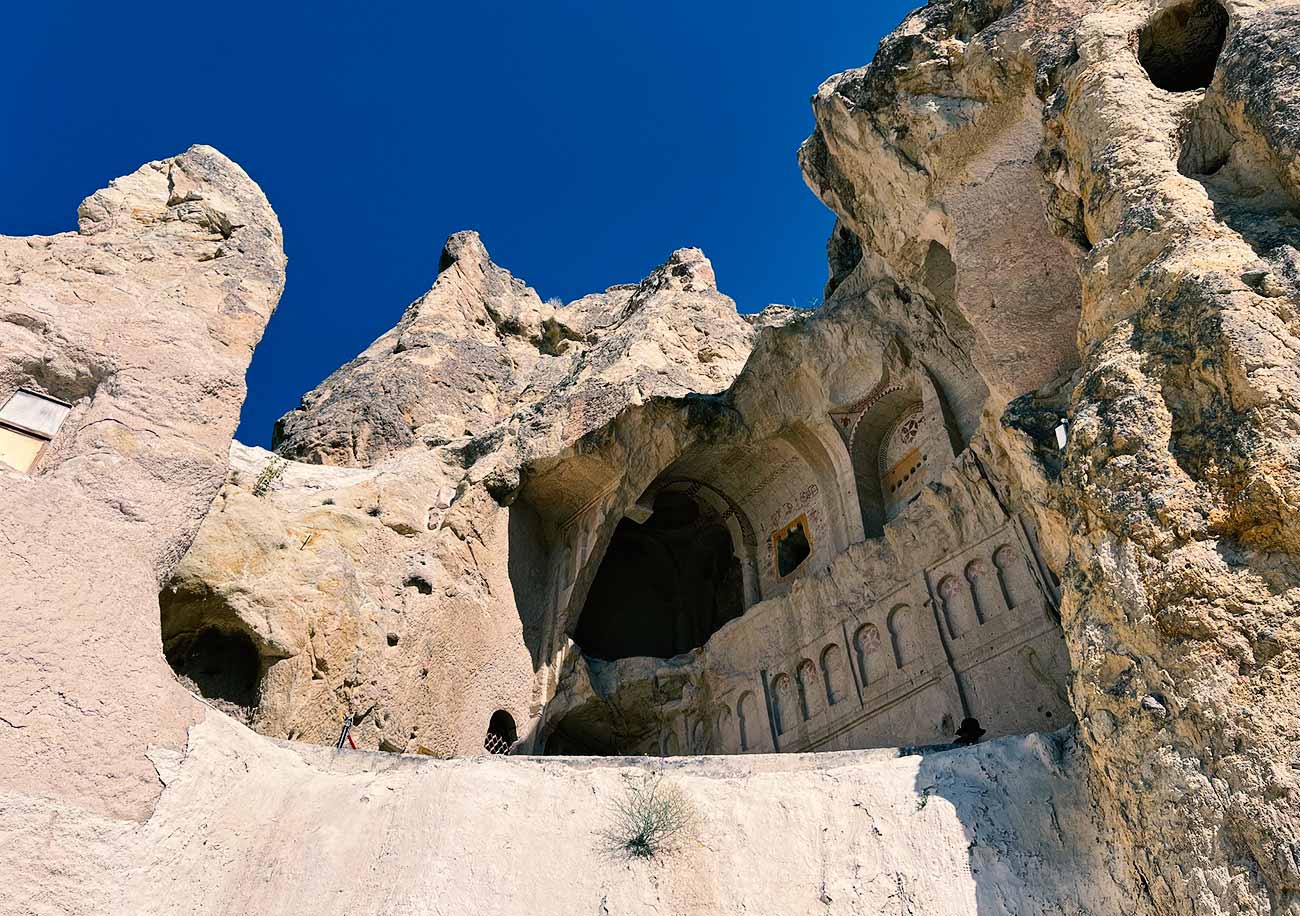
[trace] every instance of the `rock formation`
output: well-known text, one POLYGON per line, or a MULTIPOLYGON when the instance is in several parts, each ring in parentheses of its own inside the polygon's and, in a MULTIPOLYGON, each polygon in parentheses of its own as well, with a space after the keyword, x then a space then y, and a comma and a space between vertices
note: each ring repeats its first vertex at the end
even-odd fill
POLYGON ((0 515, 4 520, 4 549, 0 551, 0 691, 6 751, 0 760, 9 841, 0 859, 14 902, 47 911, 88 876, 96 855, 83 836, 108 832, 101 824, 146 820, 163 790, 148 755, 158 749, 181 750, 204 708, 177 685, 163 658, 156 615, 157 593, 187 549, 225 476, 227 451, 245 392, 243 375, 284 285, 284 259, 278 221, 260 190, 239 167, 211 148, 195 147, 178 157, 148 164, 87 198, 79 208, 79 230, 48 237, 0 238, 0 398, 7 400, 21 387, 63 400, 70 410, 28 474, 0 465, 0 515))
POLYGON ((936 240, 951 254, 958 310, 977 330, 976 360, 993 391, 1009 395, 999 365, 1021 368, 1032 385, 1074 365, 1070 337, 1079 354, 1070 405, 1070 441, 1061 481, 1044 487, 1032 465, 1012 459, 1054 565, 1063 575, 1063 611, 1073 670, 1072 701, 1114 837, 1129 845, 1143 889, 1161 912, 1252 913, 1300 911, 1296 765, 1295 579, 1289 574, 1295 474, 1297 251, 1296 58, 1286 46, 1300 25, 1297 5, 1196 1, 1145 5, 932 3, 885 41, 873 67, 830 80, 814 100, 820 128, 802 151, 809 180, 846 226, 895 270, 919 270, 924 283, 936 240), (1033 358, 1007 360, 999 347, 1027 345, 1033 358), (1059 254, 1046 251, 1045 219, 1061 240, 1059 254), (1005 243, 1016 253, 1036 252, 1030 264, 996 254, 1005 243), (1077 333, 1061 316, 1077 311, 1077 333), (1047 321, 1032 312, 1053 302, 1047 321), (992 161, 1003 181, 982 173, 992 161))
POLYGON ((0 763, 10 843, 0 844, 0 870, 32 910, 158 912, 182 889, 203 888, 202 912, 417 912, 431 899, 470 899, 478 912, 605 912, 1300 913, 1300 711, 1295 622, 1300 233, 1299 3, 1243 0, 935 0, 886 37, 871 65, 830 78, 812 99, 817 128, 799 152, 806 183, 836 213, 824 307, 738 316, 701 251, 679 250, 644 280, 565 304, 547 303, 492 260, 473 232, 449 238, 431 288, 382 336, 279 421, 273 453, 229 444, 248 358, 284 282, 277 223, 259 190, 231 163, 205 147, 146 167, 86 200, 77 234, 0 241, 0 453, 30 468, 2 471, 3 721, 15 750, 0 763), (627 778, 673 779, 704 819, 682 854, 645 868, 597 862, 593 840, 627 778), (398 755, 511 753, 519 759, 433 761, 398 755), (333 744, 346 716, 360 752, 304 747, 333 744))

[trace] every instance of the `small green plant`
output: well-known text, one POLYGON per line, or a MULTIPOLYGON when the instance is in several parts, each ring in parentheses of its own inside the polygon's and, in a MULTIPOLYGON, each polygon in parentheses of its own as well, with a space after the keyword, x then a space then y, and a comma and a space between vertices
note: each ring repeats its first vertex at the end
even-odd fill
POLYGON ((650 859, 673 850, 677 844, 692 828, 696 820, 694 808, 679 787, 664 780, 661 775, 648 775, 628 782, 623 796, 613 802, 610 809, 611 824, 599 834, 610 856, 627 860, 650 859))
POLYGON ((252 491, 255 496, 262 497, 268 493, 283 475, 287 467, 287 462, 282 458, 274 457, 262 470, 254 484, 252 491))

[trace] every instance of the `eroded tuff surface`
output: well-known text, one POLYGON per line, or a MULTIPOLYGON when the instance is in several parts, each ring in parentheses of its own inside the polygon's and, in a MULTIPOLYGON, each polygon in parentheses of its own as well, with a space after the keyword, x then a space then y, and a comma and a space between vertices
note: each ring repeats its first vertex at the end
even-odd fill
MULTIPOLYGON (((158 760, 167 787, 149 823, 102 825, 90 836, 75 836, 69 820, 56 820, 49 833, 56 849, 98 847, 117 869, 98 880, 88 912, 231 914, 406 914, 445 912, 568 914, 575 912, 712 914, 767 913, 893 914, 907 912, 970 916, 991 912, 1105 914, 1130 912, 1119 873, 1093 816, 1076 746, 1063 736, 1016 737, 978 748, 919 756, 880 752, 654 761, 641 759, 469 760, 445 761, 328 750, 270 742, 216 715, 192 729, 186 754, 158 760), (682 790, 697 819, 671 852, 650 862, 629 862, 612 855, 602 834, 627 786, 660 775, 682 790)), ((41 908, 68 903, 45 888, 23 884, 10 890, 41 908)), ((70 874, 87 875, 84 862, 71 861, 70 874)))
POLYGON ((144 817, 160 788, 142 749, 150 743, 184 745, 184 729, 198 707, 176 685, 161 656, 153 607, 159 583, 167 579, 192 538, 224 475, 225 454, 244 395, 243 374, 284 284, 284 265, 278 221, 260 191, 238 167, 210 147, 196 147, 179 157, 149 164, 85 199, 79 210, 79 231, 46 237, 0 239, 0 385, 6 398, 22 384, 70 401, 75 407, 31 477, 0 466, 0 507, 6 547, 0 557, 0 651, 8 751, 0 762, 0 780, 9 790, 57 796, 94 811, 144 817))
MULTIPOLYGON (((721 390, 731 382, 749 351, 752 329, 714 285, 712 268, 698 251, 680 250, 642 282, 578 300, 547 318, 551 343, 528 337, 527 322, 494 325, 488 315, 533 314, 537 295, 490 262, 477 235, 452 236, 432 290, 410 307, 398 327, 305 398, 303 409, 285 418, 282 451, 365 468, 321 466, 293 461, 267 495, 254 496, 257 478, 273 456, 236 445, 231 478, 217 499, 209 522, 163 597, 165 640, 212 627, 249 634, 266 668, 252 724, 269 735, 332 743, 345 714, 357 716, 356 739, 366 747, 448 754, 481 751, 488 716, 497 708, 510 710, 522 725, 539 714, 548 630, 546 531, 536 509, 514 500, 524 454, 554 454, 634 407, 646 406, 646 424, 655 422, 657 399, 721 390), (429 347, 421 369, 411 372, 411 349, 394 342, 401 337, 497 334, 501 353, 518 355, 489 398, 483 377, 465 372, 456 347, 429 347), (478 437, 469 437, 478 408, 441 396, 450 387, 514 406, 478 437), (443 419, 426 422, 402 415, 403 390, 419 410, 438 408, 443 419), (375 395, 386 379, 399 379, 392 398, 375 395)), ((598 494, 579 479, 561 492, 578 507, 598 494)), ((684 420, 674 416, 662 435, 668 442, 684 420)))
MULTIPOLYGON (((884 42, 873 65, 828 79, 813 99, 818 128, 800 153, 808 183, 837 214, 826 308, 760 331, 745 369, 729 387, 736 362, 702 389, 722 398, 683 406, 606 397, 594 386, 578 402, 598 408, 566 435, 575 411, 556 398, 526 402, 555 342, 583 338, 509 282, 486 281, 475 293, 492 334, 507 335, 507 362, 475 401, 501 410, 495 425, 467 406, 453 416, 470 438, 466 495, 480 479, 508 509, 507 529, 542 545, 532 573, 487 576, 494 595, 522 581, 547 583, 514 606, 536 629, 529 717, 545 737, 547 703, 557 696, 557 710, 614 707, 628 741, 663 677, 655 665, 621 664, 618 690, 585 681, 568 642, 617 521, 670 473, 746 495, 749 518, 771 511, 751 468, 785 465, 787 447, 808 456, 827 443, 820 421, 846 415, 882 383, 922 372, 941 394, 954 449, 999 507, 958 511, 964 486, 941 467, 927 478, 926 498, 876 533, 859 484, 856 507, 811 506, 827 520, 801 587, 774 586, 755 571, 755 595, 790 605, 762 643, 785 647, 760 663, 771 669, 843 606, 859 605, 851 580, 884 580, 933 546, 945 556, 1002 513, 1023 523, 1044 563, 1063 580, 1062 605, 1073 673, 1073 703, 1114 830, 1127 841, 1152 900, 1165 911, 1290 912, 1297 906, 1292 560, 1295 393, 1296 218, 1295 61, 1287 43, 1297 15, 1292 3, 936 2, 917 12, 884 42), (1049 447, 1054 425, 1069 413, 1073 432, 1065 457, 1049 447), (492 307, 507 288, 520 304, 492 307)), ((721 727, 710 713, 726 678, 707 673, 724 640, 694 661, 655 729, 677 716, 706 721, 704 747, 721 727)), ((370 463, 367 453, 311 451, 322 435, 293 432, 329 422, 333 379, 284 422, 291 453, 334 463, 370 463)), ((414 414, 393 425, 379 454, 444 447, 436 422, 414 414)), ((834 464, 811 479, 823 497, 838 478, 841 502, 854 503, 848 472, 834 464)), ((337 390, 366 391, 355 363, 337 390)), ((345 439, 374 441, 349 419, 345 439)), ((617 312, 617 289, 592 305, 617 312)), ((699 748, 689 727, 675 746, 699 748)), ((394 363, 399 347, 384 343, 380 357, 394 363)), ((615 344, 636 362, 632 337, 615 344)))
POLYGON ((278 220, 259 189, 239 167, 211 148, 198 146, 174 158, 148 164, 88 197, 79 208, 79 230, 48 237, 0 238, 0 396, 7 400, 19 385, 65 399, 73 409, 29 476, 0 465, 0 518, 4 519, 0 556, 0 701, 6 752, 0 760, 0 783, 7 798, 0 868, 9 884, 26 889, 9 903, 33 907, 33 886, 48 888, 56 897, 43 911, 63 911, 75 897, 103 891, 93 838, 148 817, 162 789, 146 751, 152 747, 184 749, 187 728, 205 709, 178 685, 162 656, 157 624, 157 590, 175 569, 224 477, 228 445, 244 395, 244 372, 284 284, 284 264, 278 220), (62 820, 76 837, 53 841, 46 828, 62 820))
POLYGON ((1076 663, 1075 703, 1115 827, 1132 843, 1153 898, 1165 911, 1300 913, 1300 672, 1296 626, 1297 410, 1300 404, 1297 250, 1300 243, 1295 127, 1299 101, 1295 58, 1282 65, 1275 44, 1300 38, 1300 7, 1232 4, 1227 39, 1213 81, 1205 92, 1169 93, 1151 85, 1116 33, 1143 23, 1142 8, 1084 18, 1077 33, 1081 59, 1063 82, 1052 123, 1083 206, 1084 225, 1095 246, 1085 262, 1081 342, 1087 355, 1075 394, 1063 509, 1071 527, 1064 616, 1076 663))
POLYGON ((168 787, 151 821, 137 831, 142 855, 125 898, 129 913, 172 913, 165 900, 184 899, 195 914, 393 914, 447 912, 558 914, 669 912, 683 916, 752 913, 896 914, 902 912, 963 916, 992 912, 1110 914, 1128 911, 1121 877, 1097 831, 1074 743, 1060 736, 1016 737, 978 748, 916 757, 881 752, 653 761, 641 759, 465 760, 443 762, 274 744, 215 717, 193 730, 187 757, 165 775, 168 787), (661 774, 684 792, 698 819, 673 852, 648 863, 612 858, 600 834, 608 827, 610 806, 646 774, 661 774), (204 810, 212 837, 220 837, 220 858, 192 840, 194 809, 204 810))
MULTIPOLYGON (((420 910, 429 896, 517 900, 497 863, 523 859, 556 906, 717 911, 738 902, 809 912, 841 905, 960 912, 1300 913, 1295 600, 1297 208, 1297 4, 1286 2, 945 2, 909 16, 868 67, 829 79, 813 101, 818 128, 800 155, 808 183, 837 214, 824 309, 738 319, 699 252, 681 251, 643 283, 551 308, 489 260, 473 235, 452 237, 436 283, 393 330, 315 391, 281 424, 280 446, 296 460, 265 497, 251 492, 270 455, 237 447, 215 511, 162 603, 181 631, 208 623, 245 636, 256 657, 255 728, 328 742, 342 713, 358 714, 361 747, 463 753, 479 748, 493 708, 513 714, 523 750, 595 742, 603 752, 763 751, 943 735, 957 716, 987 701, 995 730, 1040 728, 1064 679, 1079 726, 1077 750, 1036 737, 861 769, 824 757, 800 777, 773 758, 667 760, 714 824, 684 861, 640 871, 596 862, 554 824, 599 817, 575 798, 607 798, 616 768, 576 783, 549 764, 473 761, 442 764, 277 747, 212 714, 177 755, 197 708, 163 670, 153 600, 216 488, 247 353, 278 290, 280 261, 273 215, 235 168, 205 149, 140 172, 87 202, 82 233, 0 248, 58 292, 29 304, 5 266, 12 357, 1 379, 78 400, 91 366, 120 365, 91 313, 64 304, 88 291, 123 308, 122 385, 102 385, 70 425, 40 468, 0 494, 21 521, 5 560, 18 606, 2 684, 19 752, 5 764, 4 870, 39 908, 99 911, 105 889, 131 894, 123 910, 151 912, 159 886, 255 889, 258 905, 275 906, 312 863, 371 862, 347 843, 372 837, 385 887, 344 886, 350 904, 420 910), (658 495, 688 496, 733 539, 746 611, 684 657, 593 663, 573 639, 621 525, 654 519, 658 495), (801 671, 838 629, 852 652, 874 626, 877 643, 847 702, 809 709, 801 671), (858 787, 880 782, 897 870, 872 879, 858 787), (913 878, 972 842, 971 881, 956 871, 942 903, 913 878), (909 658, 890 623, 899 608, 934 618, 928 651, 909 658), (171 269, 183 276, 183 308, 162 311, 168 348, 146 353, 162 319, 128 308, 159 301, 171 269), (915 415, 908 441, 928 446, 915 475, 892 476, 893 431, 915 415), (972 787, 941 823, 905 824, 903 810, 929 811, 954 777, 972 787), (778 542, 802 515, 808 554, 784 572, 778 542), (482 855, 402 858, 449 835, 482 855), (137 365, 152 366, 148 405, 128 398, 137 365), (1011 703, 1014 688, 1043 690, 1026 709, 1011 703), (275 815, 299 828, 284 854, 275 815), (1064 455, 1051 442, 1063 416, 1071 423, 1064 455), (1062 644, 1070 651, 1060 670, 1041 664, 1062 644), (1032 600, 1007 587, 1013 567, 1032 600)), ((311 884, 292 903, 326 906, 311 884)))
MULTIPOLYGON (((979 306, 992 283, 1029 290, 1042 279, 1038 269, 1000 269, 992 280, 978 262, 988 230, 1015 239, 1025 194, 1043 195, 1043 215, 1063 240, 1080 276, 1050 278, 1055 295, 1077 287, 1079 370, 1072 395, 1072 434, 1061 487, 1036 485, 1034 468, 1017 460, 1019 484, 1037 511, 1045 551, 1063 572, 1065 625, 1075 671, 1072 696, 1112 828, 1133 849, 1143 886, 1161 912, 1292 913, 1300 909, 1294 551, 1297 257, 1296 59, 1293 51, 1300 15, 1295 3, 1159 3, 1099 4, 936 3, 917 13, 884 43, 874 66, 829 80, 816 97, 819 130, 804 148, 804 167, 811 183, 870 251, 905 273, 918 262, 910 225, 938 223, 933 233, 954 254, 956 306, 980 332, 1001 325, 979 306), (948 179, 1016 133, 996 112, 1029 111, 1025 132, 1043 137, 1017 199, 966 230, 948 179)), ((1064 350, 1053 321, 1034 320, 1001 339, 1003 347, 1033 342, 1038 351, 1023 363, 1030 381, 1051 374, 1041 357, 1064 350)), ((976 359, 996 391, 999 342, 984 338, 976 359)), ((1026 419, 1027 401, 1006 415, 1014 423, 1026 419)), ((967 189, 978 196, 999 185, 985 181, 967 189)))

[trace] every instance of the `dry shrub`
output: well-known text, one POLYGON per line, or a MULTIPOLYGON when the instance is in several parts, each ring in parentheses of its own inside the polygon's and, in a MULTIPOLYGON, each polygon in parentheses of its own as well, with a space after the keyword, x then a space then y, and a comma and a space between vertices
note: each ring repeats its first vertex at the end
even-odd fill
POLYGON ((647 775, 638 779, 630 780, 623 795, 610 805, 611 825, 599 833, 608 853, 616 859, 650 859, 673 850, 692 828, 696 820, 695 810, 680 788, 659 775, 647 775))
POLYGON ((287 468, 287 463, 283 458, 275 457, 263 468, 254 485, 252 491, 255 496, 264 497, 277 484, 287 468))

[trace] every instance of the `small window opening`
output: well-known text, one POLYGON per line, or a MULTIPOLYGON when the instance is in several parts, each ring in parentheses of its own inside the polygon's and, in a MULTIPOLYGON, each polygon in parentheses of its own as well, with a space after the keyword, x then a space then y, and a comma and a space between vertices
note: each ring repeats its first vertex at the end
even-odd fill
POLYGON ((784 578, 798 569, 811 553, 811 540, 808 532, 806 515, 801 515, 784 528, 773 535, 776 567, 779 576, 784 578))
POLYGON ((492 755, 507 755, 518 740, 516 725, 511 715, 503 710, 497 710, 492 715, 484 744, 485 749, 492 755))
POLYGON ((24 473, 29 473, 47 444, 54 436, 71 409, 71 404, 29 390, 20 388, 0 409, 0 462, 24 473))
POLYGON ((1138 58, 1151 80, 1157 87, 1172 92, 1183 92, 1206 88, 1212 80, 1217 61, 1225 41, 1228 19, 1227 11, 1215 0, 1192 0, 1165 10, 1154 16, 1140 32, 1138 40, 1138 58))

